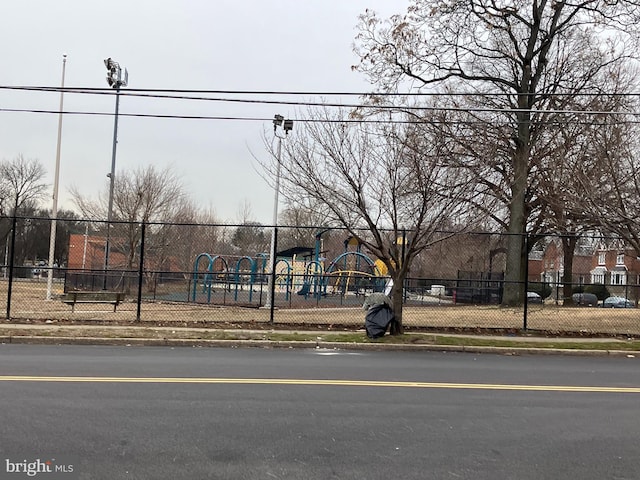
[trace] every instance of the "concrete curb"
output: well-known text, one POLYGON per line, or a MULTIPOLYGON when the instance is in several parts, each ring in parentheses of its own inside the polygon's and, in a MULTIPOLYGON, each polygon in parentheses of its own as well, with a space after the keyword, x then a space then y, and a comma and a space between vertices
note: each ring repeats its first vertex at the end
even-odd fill
POLYGON ((172 339, 86 337, 30 336, 0 336, 0 344, 78 345, 144 346, 185 347, 261 348, 295 348, 337 350, 384 351, 427 351, 481 353, 508 355, 545 355, 590 356, 640 357, 640 352, 619 350, 599 350, 516 347, 507 347, 418 344, 358 343, 315 341, 281 341, 259 340, 214 340, 192 339, 172 339))

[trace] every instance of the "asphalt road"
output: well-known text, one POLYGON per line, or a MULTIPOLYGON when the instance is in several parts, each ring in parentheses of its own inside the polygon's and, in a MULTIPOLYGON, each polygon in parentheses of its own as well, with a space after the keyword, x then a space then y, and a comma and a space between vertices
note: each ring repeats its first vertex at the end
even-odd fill
POLYGON ((343 352, 314 350, 229 349, 0 345, 0 478, 55 478, 50 475, 7 474, 18 462, 52 459, 60 466, 72 466, 74 472, 55 475, 61 479, 421 479, 640 479, 640 366, 636 358, 477 355, 427 352, 343 352))

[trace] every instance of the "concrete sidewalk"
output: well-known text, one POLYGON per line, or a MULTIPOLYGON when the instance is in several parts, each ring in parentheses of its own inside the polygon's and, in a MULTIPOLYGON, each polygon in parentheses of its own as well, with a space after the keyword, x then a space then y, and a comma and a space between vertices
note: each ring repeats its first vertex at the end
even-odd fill
POLYGON ((367 339, 364 330, 352 331, 334 331, 225 329, 123 325, 58 325, 54 323, 30 324, 5 322, 0 325, 0 344, 53 344, 155 346, 292 348, 308 348, 362 350, 447 351, 506 354, 548 354, 640 357, 640 347, 634 348, 637 343, 620 338, 550 337, 522 335, 481 335, 438 333, 406 333, 401 339, 386 337, 377 341, 367 339), (340 340, 345 336, 351 337, 349 341, 340 340), (477 343, 489 343, 498 345, 481 345, 477 343))

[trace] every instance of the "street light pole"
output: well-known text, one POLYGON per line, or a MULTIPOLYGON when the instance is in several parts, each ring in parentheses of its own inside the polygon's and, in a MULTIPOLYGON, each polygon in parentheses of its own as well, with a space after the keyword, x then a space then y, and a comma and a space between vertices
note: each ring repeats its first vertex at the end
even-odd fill
POLYGON ((271 307, 273 302, 273 293, 274 291, 273 284, 275 277, 275 273, 273 270, 275 268, 276 246, 276 237, 278 214, 279 191, 280 187, 281 161, 281 155, 282 141, 293 127, 293 121, 288 119, 286 121, 282 115, 275 115, 273 122, 274 126, 274 135, 278 138, 278 142, 276 155, 277 161, 274 200, 271 242, 270 246, 269 265, 272 270, 269 277, 266 307, 271 307), (278 127, 281 127, 285 134, 278 135, 278 127))
POLYGON ((119 110, 120 88, 128 85, 128 71, 124 68, 124 76, 121 68, 118 62, 108 58, 104 62, 108 72, 106 78, 109 85, 116 90, 116 98, 112 150, 111 169, 108 175, 110 181, 107 220, 107 231, 105 245, 104 268, 104 276, 103 289, 107 290, 107 273, 109 264, 110 244, 110 231, 113 213, 113 202, 115 174, 119 110))
POLYGON ((58 207, 59 179, 60 164, 63 109, 64 89, 65 79, 66 61, 67 55, 63 54, 62 72, 61 89, 60 93, 59 112, 56 153, 52 207, 49 252, 47 284, 46 299, 51 301, 52 295, 53 275, 53 271, 55 260, 55 251, 56 239, 58 207))

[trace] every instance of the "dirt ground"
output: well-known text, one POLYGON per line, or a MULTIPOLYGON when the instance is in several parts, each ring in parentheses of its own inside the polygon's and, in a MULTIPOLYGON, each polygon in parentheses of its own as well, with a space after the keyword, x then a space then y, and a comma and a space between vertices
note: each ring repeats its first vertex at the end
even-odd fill
MULTIPOLYGON (((364 311, 360 307, 276 309, 274 313, 274 324, 270 323, 270 310, 263 308, 246 308, 235 306, 173 302, 143 302, 140 311, 140 323, 149 326, 166 325, 223 327, 290 328, 360 328, 364 322, 364 311)), ((7 282, 0 282, 0 306, 10 313, 7 322, 33 322, 121 324, 137 321, 138 307, 134 300, 121 303, 114 314, 112 305, 102 304, 88 304, 76 305, 74 314, 69 305, 62 303, 58 297, 63 293, 61 285, 54 285, 52 300, 46 300, 46 281, 33 282, 17 281, 13 283, 10 303, 7 297, 7 282)), ((531 305, 526 316, 527 329, 558 333, 619 335, 640 336, 640 309, 610 309, 587 307, 560 307, 553 304, 531 305)), ((403 311, 403 323, 408 328, 442 330, 521 330, 525 325, 525 313, 523 309, 503 308, 496 306, 448 306, 426 305, 418 307, 406 307, 403 311)))

